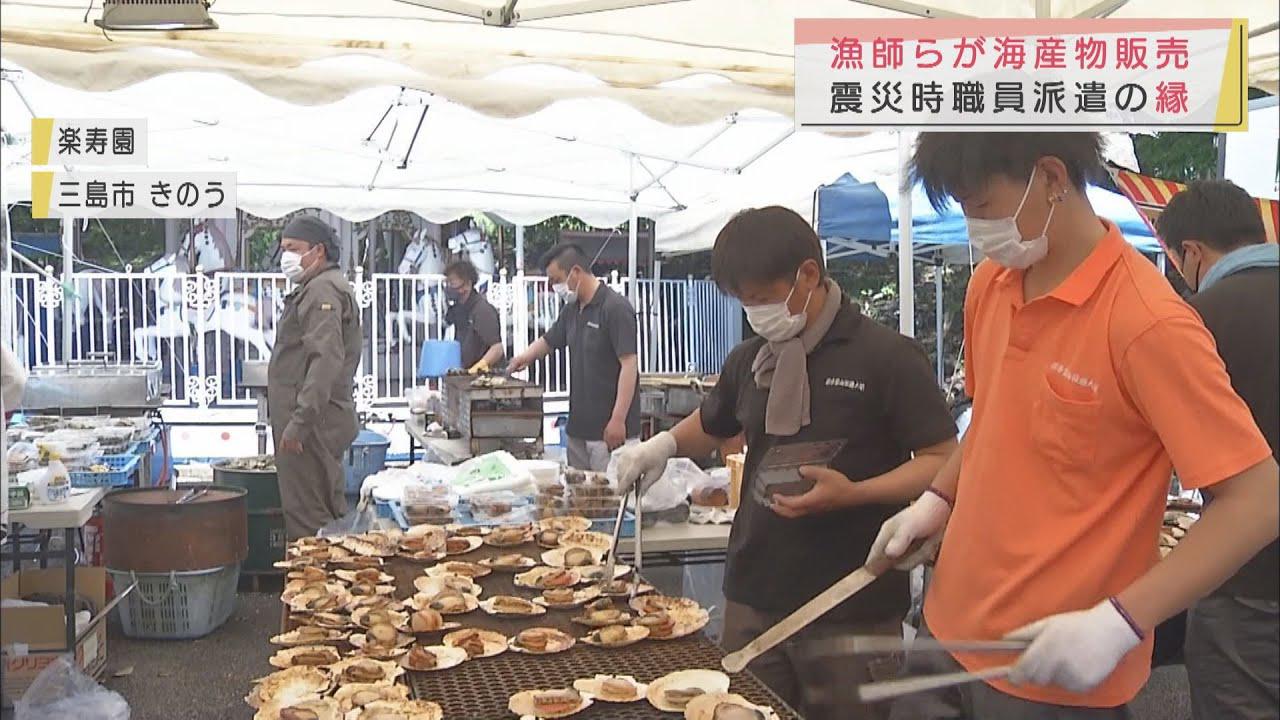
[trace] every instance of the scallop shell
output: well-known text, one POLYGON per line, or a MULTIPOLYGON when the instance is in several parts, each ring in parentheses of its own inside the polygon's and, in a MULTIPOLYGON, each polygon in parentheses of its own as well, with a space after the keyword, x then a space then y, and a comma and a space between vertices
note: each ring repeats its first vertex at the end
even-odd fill
POLYGON ((558 630, 544 627, 545 628, 528 628, 546 631, 549 639, 544 650, 532 650, 518 644, 518 635, 513 637, 509 641, 509 646, 512 651, 534 655, 546 655, 555 654, 569 650, 576 644, 575 638, 558 630))
MULTIPOLYGON (((357 573, 362 572, 357 570, 341 570, 335 570, 334 574, 337 578, 347 583, 368 582, 357 580, 357 573)), ((380 572, 375 582, 378 586, 394 585, 395 581, 394 577, 384 572, 380 572)))
POLYGON ((274 636, 269 639, 272 644, 288 647, 296 647, 310 645, 321 645, 341 642, 347 638, 347 633, 337 629, 316 625, 304 625, 288 632, 274 636))
POLYGON ((274 667, 284 669, 296 666, 295 658, 312 655, 322 655, 329 659, 322 662, 307 662, 306 666, 328 666, 340 661, 341 657, 337 649, 328 645, 308 645, 279 650, 269 658, 269 663, 274 667))
POLYGON ((456 538, 467 541, 467 549, 451 551, 445 550, 447 556, 454 556, 463 555, 474 551, 480 548, 484 541, 482 538, 474 536, 456 538))
POLYGON ((405 671, 394 661, 382 661, 361 657, 352 657, 343 660, 329 667, 329 671, 337 684, 341 686, 354 683, 367 684, 391 683, 405 671), (351 677, 351 672, 358 667, 362 668, 377 669, 382 673, 379 677, 351 677))
POLYGON ((574 591, 574 601, 567 603, 551 603, 543 596, 534 597, 533 602, 550 609, 571 609, 576 608, 599 597, 600 593, 599 588, 595 586, 590 586, 574 591))
POLYGON ((601 702, 623 703, 635 702, 644 699, 648 686, 637 682, 634 677, 623 675, 597 675, 593 678, 574 680, 573 687, 580 692, 588 693, 601 702), (600 689, 605 680, 620 680, 629 683, 635 691, 633 697, 626 699, 615 699, 604 694, 600 689))
MULTIPOLYGON (((529 601, 528 612, 512 611, 501 609, 497 606, 497 600, 503 596, 493 596, 479 603, 479 607, 488 614, 499 617, 527 617, 541 615, 546 613, 546 608, 542 606, 529 601)), ((524 598, 514 598, 520 600, 524 598)), ((505 596, 506 597, 516 597, 514 596, 505 596)))
POLYGON ((336 701, 327 697, 312 696, 305 699, 299 699, 286 704, 273 704, 262 707, 254 714, 254 720, 280 720, 282 711, 292 708, 309 710, 317 715, 318 720, 342 720, 342 714, 336 701))
MULTIPOLYGON (((449 631, 460 628, 462 623, 454 621, 444 621, 439 627, 432 630, 417 631, 412 628, 413 613, 410 613, 405 625, 399 628, 404 632, 416 635, 423 635, 449 631)), ((415 613, 419 608, 415 608, 415 613)), ((442 613, 442 618, 446 617, 442 613)))
POLYGON ((408 700, 408 687, 401 685, 370 683, 352 683, 339 688, 334 697, 342 711, 347 712, 374 702, 402 700, 408 700))
MULTIPOLYGON (((576 569, 584 582, 598 582, 603 578, 605 568, 603 564, 598 564, 576 568, 576 569)), ((613 580, 619 580, 630 574, 633 570, 632 566, 621 563, 616 563, 614 567, 613 580)))
POLYGON ((356 555, 370 557, 390 557, 396 553, 397 547, 373 542, 360 537, 349 537, 343 540, 343 547, 356 555))
POLYGON ((592 619, 588 614, 573 617, 571 622, 593 628, 601 628, 611 625, 624 624, 631 620, 631 615, 625 612, 620 611, 618 615, 605 620, 592 619))
POLYGON ((350 612, 354 612, 359 609, 378 609, 393 610, 397 609, 402 605, 401 601, 395 599, 392 594, 379 594, 370 596, 354 597, 346 606, 350 612))
POLYGON ((359 711, 348 714, 346 720, 440 720, 443 716, 443 710, 439 705, 433 702, 424 700, 399 700, 395 701, 380 701, 369 704, 359 711))
POLYGON ((455 648, 464 634, 475 632, 479 635, 485 646, 485 653, 476 657, 483 658, 491 657, 504 653, 508 648, 508 638, 500 633, 494 631, 477 629, 465 629, 452 632, 444 636, 442 641, 444 645, 455 648))
POLYGON ((598 636, 599 630, 594 631, 581 639, 584 643, 598 647, 613 649, 630 646, 643 640, 649 636, 649 629, 639 626, 624 626, 627 634, 627 639, 623 642, 612 644, 606 644, 599 641, 598 636))
MULTIPOLYGON (((479 603, 475 595, 468 593, 459 593, 465 603, 462 609, 449 611, 438 608, 434 608, 444 616, 462 615, 472 612, 479 607, 479 603)), ((431 607, 431 604, 442 594, 429 595, 421 593, 412 596, 405 601, 405 605, 415 610, 431 607)))
POLYGON ((585 517, 577 516, 560 516, 556 517, 544 518, 538 521, 537 525, 539 530, 551 530, 563 533, 567 532, 582 531, 589 530, 593 522, 585 517))
POLYGON ((462 649, 445 645, 429 646, 425 648, 437 657, 437 667, 419 669, 411 667, 407 664, 409 657, 408 653, 400 659, 401 668, 414 670, 416 672, 430 672, 444 670, 454 667, 468 660, 467 653, 462 649))
POLYGON ((351 635, 349 642, 359 655, 370 657, 381 660, 395 659, 407 652, 406 648, 414 643, 414 636, 401 632, 397 629, 396 639, 389 645, 381 645, 373 643, 368 633, 359 633, 351 635))
POLYGON ((382 557, 370 556, 359 556, 349 555, 344 559, 329 564, 337 569, 356 570, 371 568, 381 568, 385 565, 382 557))
POLYGON ((778 716, 771 707, 752 704, 740 695, 724 692, 717 692, 696 697, 685 707, 684 714, 685 720, 714 720, 716 709, 723 704, 735 705, 757 711, 764 720, 778 720, 778 716))
POLYGON ((562 587, 572 586, 581 581, 576 571, 540 566, 523 573, 514 576, 514 584, 519 587, 534 589, 545 589, 544 578, 550 574, 560 572, 568 572, 572 581, 567 583, 562 587))
POLYGON ((599 565, 603 562, 606 551, 591 548, 576 546, 578 547, 563 547, 543 552, 540 557, 544 565, 557 568, 565 568, 565 554, 570 550, 579 549, 586 550, 590 555, 590 562, 584 565, 574 566, 575 570, 581 570, 581 568, 599 565))
POLYGON ((653 636, 652 640, 663 641, 680 639, 703 629, 709 623, 709 614, 706 610, 700 609, 694 613, 688 613, 677 616, 673 615, 675 626, 670 634, 662 637, 653 636))
POLYGON ((370 619, 370 613, 381 612, 386 613, 385 622, 398 627, 404 626, 408 618, 408 614, 402 611, 386 609, 360 608, 352 613, 351 620, 355 625, 368 629, 374 623, 370 619))
POLYGON ((499 563, 498 560, 503 558, 503 556, 496 556, 479 560, 478 564, 491 568, 500 572, 516 572, 521 570, 525 570, 537 566, 537 561, 528 556, 520 555, 520 561, 516 564, 499 563))
POLYGON ((676 618, 680 612, 695 611, 701 609, 700 605, 694 600, 687 598, 659 595, 647 595, 643 597, 637 597, 628 602, 631 608, 641 614, 649 614, 664 611, 676 618))
POLYGON ((579 547, 606 552, 613 546, 613 539, 611 535, 600 532, 585 530, 565 532, 560 537, 560 548, 579 547))
POLYGON ((286 581, 290 583, 297 581, 309 582, 318 582, 323 583, 329 580, 329 572, 320 565, 309 564, 291 569, 286 576, 286 581))
POLYGON ((320 612, 314 613, 291 615, 289 621, 301 624, 312 625, 328 629, 345 630, 352 627, 349 615, 335 612, 320 612))
POLYGON ((601 595, 605 597, 618 598, 631 596, 633 587, 635 595, 645 595, 655 591, 654 587, 644 583, 626 582, 616 589, 608 589, 602 584, 599 585, 601 591, 601 595))
POLYGON ((730 678, 722 672, 702 669, 692 669, 674 672, 654 680, 649 684, 646 696, 651 705, 661 711, 678 713, 683 712, 684 708, 664 700, 664 693, 670 689, 681 689, 698 688, 708 693, 726 693, 730 685, 730 678))
POLYGON ((499 528, 489 533, 483 540, 484 544, 494 547, 513 547, 532 542, 533 537, 530 532, 514 528, 499 528))
POLYGON ((487 576, 492 572, 490 568, 478 564, 462 561, 447 561, 426 569, 426 575, 430 577, 439 577, 447 575, 455 575, 473 578, 479 578, 487 576))
POLYGON ((307 666, 294 666, 273 673, 258 680, 245 700, 252 707, 257 708, 273 704, 286 706, 307 696, 324 694, 331 687, 331 680, 327 672, 317 667, 307 666))
POLYGON ((430 596, 436 595, 447 590, 454 590, 466 594, 470 594, 478 597, 481 593, 481 587, 469 577, 461 576, 444 575, 436 577, 423 576, 414 579, 415 590, 420 594, 430 596))
POLYGON ((434 543, 442 546, 449 533, 446 527, 437 525, 425 524, 421 524, 412 526, 404 532, 401 542, 408 540, 422 539, 427 541, 428 545, 434 543))
POLYGON ((510 698, 508 707, 511 712, 524 718, 529 717, 544 719, 562 718, 577 714, 591 705, 594 700, 588 695, 581 695, 581 701, 578 706, 569 710, 557 713, 549 713, 536 707, 533 699, 536 694, 549 690, 528 690, 515 694, 510 698))

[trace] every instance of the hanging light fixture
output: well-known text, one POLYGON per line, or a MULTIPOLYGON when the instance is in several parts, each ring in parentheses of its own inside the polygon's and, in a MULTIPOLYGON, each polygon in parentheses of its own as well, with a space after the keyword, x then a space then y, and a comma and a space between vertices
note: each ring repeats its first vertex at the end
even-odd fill
POLYGON ((203 0, 104 0, 101 18, 94 21, 95 25, 106 30, 119 31, 146 31, 203 30, 217 29, 218 25, 210 16, 208 11, 210 3, 203 0))

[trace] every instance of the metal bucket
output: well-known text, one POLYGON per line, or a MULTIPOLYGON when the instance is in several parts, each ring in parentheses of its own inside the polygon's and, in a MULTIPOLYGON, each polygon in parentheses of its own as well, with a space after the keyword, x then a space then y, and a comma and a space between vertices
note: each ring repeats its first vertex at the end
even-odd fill
POLYGON ((218 484, 242 488, 246 491, 247 515, 248 554, 242 565, 244 571, 250 573, 279 573, 272 563, 283 560, 287 541, 277 474, 275 470, 230 469, 221 463, 213 466, 214 481, 218 484))
POLYGON ((161 488, 116 489, 104 498, 105 565, 113 570, 158 573, 193 571, 239 564, 247 556, 246 503, 247 492, 243 488, 214 484, 202 488, 206 493, 179 504, 190 491, 161 488))

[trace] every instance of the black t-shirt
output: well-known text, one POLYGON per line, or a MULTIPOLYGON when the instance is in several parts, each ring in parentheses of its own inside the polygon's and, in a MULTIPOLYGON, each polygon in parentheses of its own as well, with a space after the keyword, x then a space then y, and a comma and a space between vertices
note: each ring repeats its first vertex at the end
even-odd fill
POLYGON ((491 347, 501 341, 501 330, 498 312, 485 297, 473 289, 467 300, 450 307, 445 316, 446 322, 455 327, 455 338, 461 345, 462 368, 469 368, 482 359, 491 347))
MULTIPOLYGON (((848 441, 830 466, 856 481, 877 477, 909 461, 912 451, 955 438, 956 428, 925 353, 916 342, 861 315, 859 308, 845 300, 826 336, 808 356, 811 422, 792 437, 767 436, 763 428, 768 391, 757 387, 750 367, 764 341, 755 337, 736 346, 727 359, 718 382, 700 409, 704 431, 722 439, 744 431, 748 449, 741 498, 729 541, 724 589, 728 599, 765 611, 789 612, 862 565, 882 522, 906 505, 871 505, 795 519, 783 518, 753 499, 753 480, 758 462, 774 444, 839 439, 848 441)), ((892 571, 825 616, 832 619, 876 622, 905 614, 910 600, 906 573, 892 571)))
MULTIPOLYGON (((1275 268, 1253 268, 1228 275, 1190 300, 1214 338, 1233 387, 1249 408, 1276 459, 1280 462, 1280 272, 1275 268)), ((1274 541, 1256 555, 1218 589, 1217 593, 1274 601, 1280 598, 1280 541, 1274 541)), ((1212 488, 1207 488, 1206 495, 1212 496, 1212 488)))
MULTIPOLYGON (((616 400, 621 366, 620 357, 637 354, 637 324, 635 311, 630 302, 602 282, 585 308, 575 301, 566 305, 544 338, 552 350, 569 347, 570 381, 569 413, 566 431, 569 436, 579 440, 597 441, 602 439, 616 400)), ((626 434, 628 438, 638 437, 640 432, 639 391, 638 386, 633 395, 626 421, 626 434)))

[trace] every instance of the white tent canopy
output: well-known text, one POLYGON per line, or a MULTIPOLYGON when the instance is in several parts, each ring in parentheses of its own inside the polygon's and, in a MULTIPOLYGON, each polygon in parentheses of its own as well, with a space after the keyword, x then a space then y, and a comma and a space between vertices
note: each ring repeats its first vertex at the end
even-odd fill
POLYGON ((1274 92, 1277 84, 1277 7, 1269 0, 915 0, 515 0, 514 27, 492 27, 504 4, 494 0, 219 0, 210 11, 220 28, 214 31, 106 34, 87 21, 84 0, 6 0, 0 8, 0 34, 6 58, 62 85, 100 91, 121 88, 158 75, 189 71, 214 72, 234 77, 268 95, 301 104, 325 104, 375 86, 401 85, 435 93, 486 114, 508 117, 525 115, 565 98, 609 98, 627 103, 649 116, 670 124, 701 124, 745 108, 791 113, 793 22, 796 17, 846 17, 873 18, 959 14, 990 17, 1245 17, 1254 29, 1270 28, 1251 42, 1250 81, 1274 92), (552 65, 595 77, 599 83, 537 84, 494 76, 498 71, 533 64, 552 65), (679 82, 707 74, 725 81, 710 88, 681 86, 679 82), (488 19, 444 12, 427 7, 453 7, 488 19), (347 62, 352 56, 380 60, 374 65, 347 62), (624 8, 587 13, 591 8, 624 8))
MULTIPOLYGON (((791 119, 774 113, 747 110, 705 125, 673 127, 656 122, 627 105, 606 99, 569 99, 522 118, 494 119, 432 95, 390 87, 368 88, 329 105, 305 107, 269 97, 229 77, 205 73, 171 73, 117 91, 96 93, 66 88, 21 71, 0 85, 0 122, 17 135, 28 131, 31 117, 147 118, 151 169, 237 171, 240 208, 259 216, 276 217, 304 207, 320 207, 351 220, 365 220, 392 209, 410 209, 433 221, 446 222, 475 211, 493 211, 511 222, 528 225, 557 214, 572 214, 595 226, 615 226, 629 219, 633 192, 638 215, 656 219, 730 195, 744 182, 776 189, 803 182, 807 191, 856 165, 860 156, 892 145, 881 136, 843 137, 792 133, 791 119)), ((6 152, 5 195, 9 203, 30 199, 29 151, 6 152)), ((571 75, 560 68, 521 68, 524 75, 571 75)))

